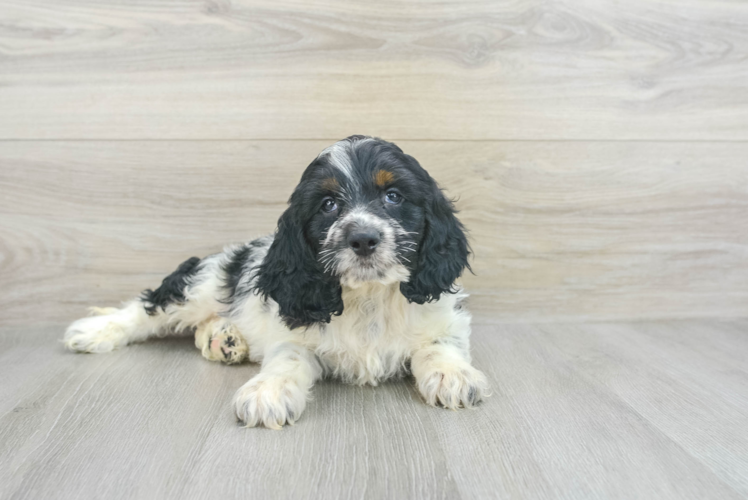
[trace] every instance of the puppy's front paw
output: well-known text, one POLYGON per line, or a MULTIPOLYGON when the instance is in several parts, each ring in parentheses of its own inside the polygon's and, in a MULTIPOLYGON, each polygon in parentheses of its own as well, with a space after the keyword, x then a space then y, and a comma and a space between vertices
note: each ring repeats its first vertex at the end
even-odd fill
POLYGON ((263 425, 268 428, 279 429, 287 423, 293 425, 305 408, 307 393, 299 387, 297 383, 287 377, 277 375, 260 373, 239 389, 235 395, 233 402, 237 418, 248 427, 263 425))
POLYGON ((435 369, 420 377, 417 381, 419 391, 429 405, 435 406, 439 405, 449 409, 468 408, 474 407, 485 397, 489 395, 489 387, 484 374, 468 364, 464 365, 444 366, 439 369, 435 369))

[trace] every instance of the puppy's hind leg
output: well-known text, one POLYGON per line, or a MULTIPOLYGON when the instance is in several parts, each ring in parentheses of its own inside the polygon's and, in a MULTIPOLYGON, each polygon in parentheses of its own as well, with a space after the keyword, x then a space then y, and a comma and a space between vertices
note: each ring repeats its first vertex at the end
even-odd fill
POLYGON ((114 308, 92 308, 91 311, 94 315, 80 319, 72 323, 66 330, 63 341, 67 348, 74 351, 96 353, 108 352, 133 342, 142 341, 158 332, 165 325, 165 317, 149 316, 140 300, 134 300, 120 309, 114 308))
POLYGON ((74 351, 98 353, 108 352, 131 343, 145 340, 150 337, 167 333, 172 326, 183 328, 193 327, 218 312, 219 306, 216 297, 216 258, 208 258, 203 260, 193 257, 180 265, 176 271, 165 278, 158 289, 145 291, 142 297, 132 301, 121 308, 92 308, 93 316, 80 319, 72 323, 66 331, 63 340, 66 347, 74 351))

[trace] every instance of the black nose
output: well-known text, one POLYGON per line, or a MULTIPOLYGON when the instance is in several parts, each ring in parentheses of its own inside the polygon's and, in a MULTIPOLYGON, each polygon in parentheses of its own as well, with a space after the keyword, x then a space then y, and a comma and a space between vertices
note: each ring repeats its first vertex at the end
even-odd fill
POLYGON ((348 238, 348 244, 358 256, 367 256, 373 253, 380 242, 380 236, 378 232, 369 230, 359 230, 351 233, 348 238))

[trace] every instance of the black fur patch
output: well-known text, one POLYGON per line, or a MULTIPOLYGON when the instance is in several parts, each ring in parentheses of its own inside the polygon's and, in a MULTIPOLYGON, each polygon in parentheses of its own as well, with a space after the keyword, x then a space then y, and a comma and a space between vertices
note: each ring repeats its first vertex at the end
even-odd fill
POLYGON ((226 277, 224 288, 227 292, 227 296, 224 302, 230 304, 250 291, 239 289, 239 284, 246 271, 246 264, 251 260, 256 248, 260 246, 256 240, 247 245, 239 248, 235 250, 230 260, 222 267, 226 277))
POLYGON ((278 304, 280 314, 284 322, 290 329, 309 326, 316 323, 329 323, 332 315, 341 315, 343 310, 342 289, 337 280, 325 275, 315 253, 304 236, 304 209, 301 203, 294 203, 294 197, 300 196, 298 187, 292 198, 291 206, 280 218, 275 237, 262 264, 258 267, 257 280, 254 286, 254 291, 265 299, 272 298, 278 304))
POLYGON ((456 217, 456 211, 451 201, 445 197, 438 185, 433 179, 429 178, 427 182, 429 195, 426 207, 425 227, 418 251, 418 263, 408 282, 401 283, 401 291, 408 301, 421 304, 439 299, 442 293, 456 293, 454 282, 466 268, 470 270, 468 260, 470 249, 463 225, 456 217))
POLYGON ((197 272, 201 259, 197 257, 193 257, 179 265, 177 270, 165 278, 162 282, 161 286, 155 290, 147 289, 141 294, 141 301, 145 302, 144 308, 149 315, 155 315, 158 311, 159 307, 163 312, 168 304, 177 303, 181 304, 185 302, 185 298, 184 291, 189 283, 190 278, 194 276, 197 272))

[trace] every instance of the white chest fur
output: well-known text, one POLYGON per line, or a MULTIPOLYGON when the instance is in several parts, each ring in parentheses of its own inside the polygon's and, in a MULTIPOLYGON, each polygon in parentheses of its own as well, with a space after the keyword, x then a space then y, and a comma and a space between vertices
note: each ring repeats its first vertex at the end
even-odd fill
POLYGON ((310 346, 330 373, 352 383, 366 383, 375 384, 379 381, 395 375, 402 371, 414 347, 414 337, 412 317, 414 313, 413 308, 400 293, 397 284, 386 286, 378 284, 368 284, 355 288, 343 287, 344 311, 342 315, 334 318, 329 324, 316 329, 310 346))
POLYGON ((369 283, 356 288, 343 287, 344 313, 340 316, 334 317, 329 324, 317 329, 305 339, 307 344, 314 351, 329 373, 348 382, 375 385, 379 382, 403 372, 414 350, 432 343, 438 338, 449 335, 451 319, 454 315, 455 296, 444 296, 440 301, 423 305, 408 303, 399 290, 399 283, 388 285, 369 283))
POLYGON ((379 382, 403 372, 414 351, 431 344, 438 339, 457 335, 466 339, 470 332, 470 315, 464 310, 455 310, 455 304, 467 296, 463 293, 442 295, 439 301, 421 305, 408 302, 400 291, 398 283, 388 285, 368 283, 355 288, 343 287, 344 313, 333 317, 330 323, 322 326, 289 330, 283 325, 277 315, 277 306, 262 310, 256 296, 250 298, 251 302, 257 302, 246 308, 239 325, 250 346, 250 358, 254 361, 262 360, 264 351, 276 342, 291 341, 302 345, 314 352, 328 374, 350 383, 375 385, 379 382))

